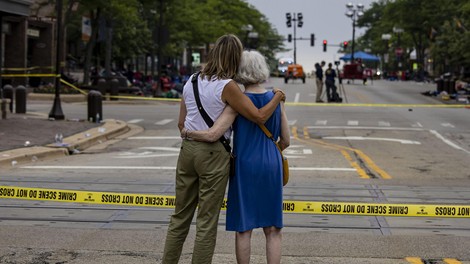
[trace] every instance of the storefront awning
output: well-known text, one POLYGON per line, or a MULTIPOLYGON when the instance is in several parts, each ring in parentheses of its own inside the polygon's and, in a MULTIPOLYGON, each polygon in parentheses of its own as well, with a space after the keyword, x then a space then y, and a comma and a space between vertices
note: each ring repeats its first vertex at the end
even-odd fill
POLYGON ((0 12, 4 15, 10 15, 29 16, 30 14, 30 5, 32 4, 32 0, 0 0, 0 12))

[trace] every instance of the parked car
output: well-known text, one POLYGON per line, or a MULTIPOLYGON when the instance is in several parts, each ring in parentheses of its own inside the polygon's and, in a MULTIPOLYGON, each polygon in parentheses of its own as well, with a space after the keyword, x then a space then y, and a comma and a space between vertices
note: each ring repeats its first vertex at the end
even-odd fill
POLYGON ((286 84, 288 81, 290 79, 296 80, 294 79, 302 79, 302 82, 305 83, 306 76, 302 66, 298 64, 290 64, 292 65, 288 65, 286 73, 284 79, 286 84))

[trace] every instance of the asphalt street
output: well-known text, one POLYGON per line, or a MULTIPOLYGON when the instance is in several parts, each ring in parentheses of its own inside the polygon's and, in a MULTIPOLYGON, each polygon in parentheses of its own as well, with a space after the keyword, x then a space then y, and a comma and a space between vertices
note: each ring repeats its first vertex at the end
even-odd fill
MULTIPOLYGON (((367 87, 356 84, 345 85, 349 102, 362 106, 331 105, 310 105, 314 97, 311 79, 306 84, 290 83, 282 87, 287 91, 287 108, 293 143, 286 153, 290 160, 292 180, 284 190, 285 200, 320 202, 413 203, 468 205, 470 199, 467 170, 469 143, 468 109, 422 107, 428 104, 443 104, 434 98, 423 97, 420 93, 431 87, 412 83, 393 83, 378 81, 367 87), (391 104, 406 101, 406 106, 370 106, 371 103, 391 104)), ((63 103, 67 121, 48 121, 46 117, 51 106, 50 101, 30 100, 27 115, 9 115, 26 123, 41 122, 45 128, 59 122, 65 126, 54 129, 68 135, 76 130, 76 135, 64 139, 69 145, 65 154, 49 158, 39 158, 11 165, 11 159, 2 166, 2 185, 87 191, 167 195, 174 195, 174 168, 180 142, 176 127, 178 104, 173 102, 140 103, 132 102, 108 102, 104 104, 104 118, 108 120, 98 126, 79 120, 86 118, 86 102, 63 103), (92 127, 74 127, 78 124, 92 127), (93 139, 93 144, 84 143, 93 139)), ((154 263, 160 261, 164 238, 171 208, 145 208, 137 206, 76 203, 63 203, 18 199, 1 199, 0 236, 7 239, 0 240, 0 263, 154 263)), ((470 263, 470 229, 468 218, 402 217, 285 213, 284 218, 286 226, 283 230, 283 263, 470 263)), ((225 213, 222 211, 214 263, 236 263, 234 253, 234 234, 224 231, 225 213)), ((257 230, 254 235, 252 263, 265 263, 263 234, 257 230)), ((190 263, 191 251, 194 234, 192 229, 185 245, 181 263, 190 263)), ((19 139, 17 145, 38 144, 40 136, 31 128, 32 140, 28 138, 19 139)), ((43 144, 53 143, 51 136, 47 135, 43 144)), ((8 152, 0 152, 1 158, 10 158, 8 152)), ((277 86, 283 85, 273 80, 269 85, 277 86)), ((27 146, 25 152, 31 151, 32 147, 27 146)))

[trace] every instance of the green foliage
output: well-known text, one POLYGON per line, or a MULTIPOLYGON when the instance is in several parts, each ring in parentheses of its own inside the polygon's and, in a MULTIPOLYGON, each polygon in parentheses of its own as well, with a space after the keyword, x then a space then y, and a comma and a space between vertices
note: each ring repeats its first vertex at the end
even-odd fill
POLYGON ((358 25, 368 28, 364 36, 358 40, 361 46, 370 47, 375 54, 389 53, 390 58, 394 58, 395 48, 400 47, 409 52, 415 51, 417 56, 417 63, 422 66, 426 60, 432 60, 437 71, 441 71, 463 67, 470 68, 470 50, 467 48, 470 44, 469 28, 470 24, 470 2, 457 0, 397 0, 393 1, 387 0, 382 0, 372 4, 371 8, 367 9, 364 16, 358 21, 358 25), (386 44, 382 38, 382 34, 391 34, 392 38, 386 44), (393 32, 394 27, 403 29, 403 33, 399 34, 393 32))
MULTIPOLYGON (((274 59, 275 53, 281 49, 283 44, 282 38, 262 14, 243 0, 174 0, 170 1, 152 0, 68 0, 69 6, 74 2, 79 2, 79 9, 68 16, 67 21, 68 36, 69 40, 81 40, 81 16, 87 14, 101 14, 97 17, 92 17, 96 23, 103 19, 112 25, 113 31, 113 60, 123 61, 133 57, 156 52, 157 48, 161 48, 162 56, 180 58, 184 48, 199 47, 203 46, 208 47, 210 43, 214 43, 219 36, 229 33, 237 35, 244 41, 246 32, 242 30, 243 25, 251 24, 259 35, 256 47, 269 59, 274 59), (163 22, 161 30, 164 40, 162 47, 158 47, 159 22, 163 22)), ((100 45, 100 57, 104 57, 104 45, 100 45)), ((92 29, 98 30, 97 26, 92 29)))

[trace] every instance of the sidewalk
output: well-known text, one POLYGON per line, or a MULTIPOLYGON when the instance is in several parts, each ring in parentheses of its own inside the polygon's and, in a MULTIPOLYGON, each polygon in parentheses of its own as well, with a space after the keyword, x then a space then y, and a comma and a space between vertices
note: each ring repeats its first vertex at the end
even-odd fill
POLYGON ((126 123, 118 120, 105 120, 101 123, 92 123, 82 120, 70 120, 50 121, 46 115, 41 115, 29 113, 25 114, 21 114, 7 113, 7 119, 0 119, 0 168, 10 168, 18 165, 56 157, 68 155, 82 151, 96 144, 104 142, 128 131, 129 127, 126 123), (62 134, 63 138, 62 144, 55 143, 55 138, 56 134, 62 134))

